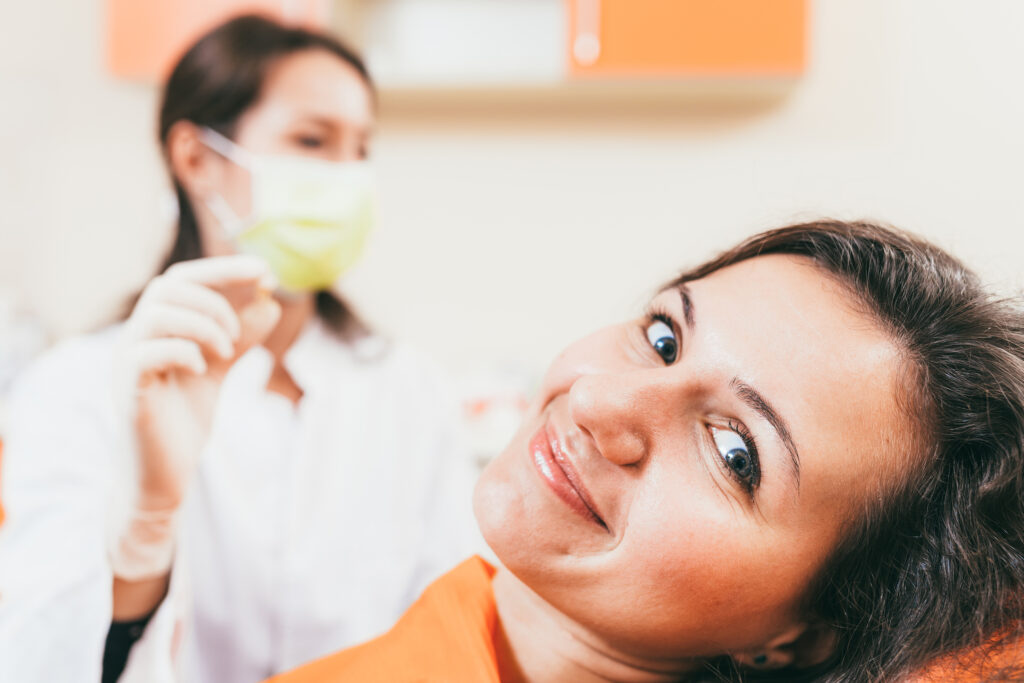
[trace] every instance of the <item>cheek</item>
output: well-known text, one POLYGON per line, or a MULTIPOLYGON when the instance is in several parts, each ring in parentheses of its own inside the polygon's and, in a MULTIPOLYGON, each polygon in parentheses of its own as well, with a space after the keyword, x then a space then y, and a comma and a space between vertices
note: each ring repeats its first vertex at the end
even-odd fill
POLYGON ((637 349, 631 345, 628 324, 621 324, 602 329, 573 343, 559 354, 550 365, 544 376, 538 395, 536 403, 541 408, 558 395, 568 393, 575 381, 583 376, 617 372, 635 368, 646 363, 637 349))
POLYGON ((568 393, 574 383, 579 377, 594 372, 596 350, 600 347, 598 335, 593 335, 572 344, 557 355, 548 368, 543 378, 538 397, 538 401, 541 406, 545 405, 558 395, 568 393))
POLYGON ((631 521, 632 537, 626 550, 643 578, 643 594, 653 596, 652 605, 663 604, 666 611, 680 614, 725 617, 736 610, 749 610, 757 601, 750 596, 757 591, 756 577, 762 575, 759 564, 766 551, 755 529, 735 514, 728 504, 712 500, 714 493, 703 500, 691 500, 675 509, 677 514, 669 515, 653 513, 631 521))
MULTIPOLYGON (((687 500, 673 504, 662 502, 631 515, 629 533, 617 550, 612 572, 616 585, 604 598, 614 601, 619 631, 613 637, 629 640, 635 649, 663 655, 680 654, 704 656, 757 645, 787 624, 806 582, 808 566, 799 550, 779 542, 770 531, 759 526, 710 492, 703 497, 691 491, 687 500)), ((595 615, 596 622, 607 617, 595 615)))
POLYGON ((220 192, 222 196, 234 209, 237 215, 244 218, 250 215, 252 203, 250 175, 248 171, 233 164, 226 164, 225 172, 222 176, 220 192))
POLYGON ((535 527, 549 516, 538 510, 537 502, 528 479, 529 473, 517 456, 526 452, 526 441, 527 421, 502 453, 492 460, 480 475, 474 488, 473 499, 474 514, 483 537, 486 542, 506 566, 515 567, 534 564, 542 556, 536 545, 543 537, 535 527))

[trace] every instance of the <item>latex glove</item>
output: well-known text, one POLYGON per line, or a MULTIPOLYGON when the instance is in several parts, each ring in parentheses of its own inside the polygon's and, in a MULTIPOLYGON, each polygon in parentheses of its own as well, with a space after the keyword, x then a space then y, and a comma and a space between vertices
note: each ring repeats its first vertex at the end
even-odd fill
POLYGON ((255 257, 240 255, 199 259, 174 265, 147 285, 126 324, 115 364, 116 382, 130 416, 138 461, 138 496, 132 516, 114 548, 111 560, 115 575, 129 581, 162 575, 169 570, 173 556, 175 515, 198 464, 198 458, 209 437, 213 413, 223 379, 233 363, 251 347, 262 342, 274 328, 280 316, 280 306, 270 295, 275 281, 263 261, 255 257))

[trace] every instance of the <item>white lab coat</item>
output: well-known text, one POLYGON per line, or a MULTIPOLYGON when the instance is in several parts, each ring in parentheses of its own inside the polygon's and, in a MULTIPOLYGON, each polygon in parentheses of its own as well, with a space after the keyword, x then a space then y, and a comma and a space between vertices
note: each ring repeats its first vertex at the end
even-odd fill
MULTIPOLYGON (((169 593, 133 651, 122 681, 250 683, 385 631, 430 581, 480 546, 471 513, 472 466, 459 445, 456 412, 435 371, 410 349, 371 338, 354 348, 340 343, 318 321, 310 324, 284 358, 285 366, 304 393, 298 405, 265 390, 273 360, 262 347, 249 352, 229 371, 219 396, 210 440, 181 512, 178 545, 169 593)), ((127 515, 135 470, 127 424, 111 395, 112 359, 119 327, 61 345, 26 373, 14 392, 0 480, 7 519, 0 531, 0 681, 98 681, 103 645, 111 614, 111 572, 107 553, 127 515)))

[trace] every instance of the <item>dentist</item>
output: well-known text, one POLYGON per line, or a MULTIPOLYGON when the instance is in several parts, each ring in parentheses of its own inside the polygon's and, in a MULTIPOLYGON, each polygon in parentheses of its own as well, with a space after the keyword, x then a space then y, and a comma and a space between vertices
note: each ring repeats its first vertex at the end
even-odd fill
POLYGON ((373 176, 367 159, 375 118, 374 88, 360 58, 332 37, 249 15, 229 21, 202 37, 181 57, 164 88, 158 134, 179 204, 176 237, 160 273, 145 286, 125 324, 63 344, 26 374, 17 392, 2 478, 8 519, 1 535, 0 680, 98 680, 120 680, 248 682, 268 676, 383 632, 433 578, 472 549, 471 469, 457 447, 455 412, 435 371, 413 351, 374 335, 331 289, 359 256, 373 222, 373 176))

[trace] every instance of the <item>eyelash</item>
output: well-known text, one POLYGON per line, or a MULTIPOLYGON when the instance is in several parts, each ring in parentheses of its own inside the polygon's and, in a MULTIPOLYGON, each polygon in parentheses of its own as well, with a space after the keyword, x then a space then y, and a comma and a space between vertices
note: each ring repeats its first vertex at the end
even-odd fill
POLYGON ((743 481, 738 477, 733 469, 729 467, 724 458, 719 455, 719 460, 729 476, 740 485, 752 500, 755 492, 759 487, 761 476, 760 459, 755 439, 750 431, 741 423, 729 419, 726 423, 727 428, 735 432, 741 439, 750 456, 753 472, 749 481, 743 481))
MULTIPOLYGON (((650 342, 647 336, 647 330, 653 322, 661 322, 671 329, 675 337, 676 345, 676 358, 672 361, 678 360, 679 355, 682 351, 682 336, 680 328, 670 313, 656 304, 651 303, 645 313, 643 320, 640 325, 639 330, 642 342, 650 346, 650 342)), ((664 362, 660 357, 655 350, 655 354, 664 362)))
POLYGON ((664 309, 659 307, 655 304, 651 304, 645 314, 647 319, 645 325, 649 325, 651 322, 658 321, 662 322, 669 326, 676 334, 678 339, 678 334, 676 322, 670 314, 664 309))
MULTIPOLYGON (((741 423, 729 419, 726 424, 726 428, 736 433, 743 442, 751 460, 751 465, 753 472, 749 481, 741 479, 717 450, 715 455, 726 474, 738 484, 752 500, 760 482, 760 460, 755 439, 749 430, 741 423)), ((681 351, 681 332, 673 317, 666 311, 653 303, 648 309, 640 328, 641 335, 645 343, 650 343, 647 337, 647 330, 653 322, 660 322, 672 329, 676 339, 677 348, 676 352, 677 356, 681 351)))
MULTIPOLYGON (((650 318, 650 322, 659 321, 664 323, 675 331, 676 329, 676 324, 669 314, 658 311, 651 311, 649 315, 650 318)), ((677 340, 679 336, 678 332, 676 332, 677 340)))
MULTIPOLYGON (((668 313, 658 309, 649 309, 644 316, 644 321, 639 327, 641 340, 647 345, 664 365, 669 366, 674 365, 682 350, 682 336, 673 316, 668 313), (650 335, 650 327, 658 322, 671 331, 671 347, 656 344, 650 335), (671 358, 665 356, 662 352, 671 349, 672 354, 671 358)), ((663 339, 670 339, 669 336, 658 338, 658 342, 663 339)))
POLYGON ((323 140, 319 136, 311 135, 300 135, 296 137, 296 142, 301 146, 310 149, 318 149, 324 145, 323 140))

